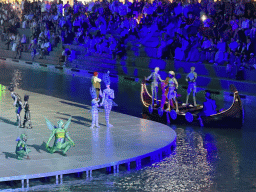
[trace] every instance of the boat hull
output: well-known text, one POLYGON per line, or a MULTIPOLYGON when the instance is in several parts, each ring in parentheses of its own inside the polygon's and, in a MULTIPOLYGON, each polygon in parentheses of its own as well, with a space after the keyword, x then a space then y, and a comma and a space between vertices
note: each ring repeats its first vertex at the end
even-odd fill
MULTIPOLYGON (((152 99, 151 95, 149 94, 145 83, 143 83, 141 89, 141 99, 144 107, 143 110, 143 114, 145 118, 150 118, 150 119, 165 123, 182 124, 188 124, 197 126, 201 126, 215 128, 242 128, 244 116, 242 104, 239 94, 234 85, 231 85, 230 88, 234 95, 233 102, 230 108, 222 111, 210 116, 201 116, 203 124, 200 124, 200 121, 198 119, 198 113, 203 109, 202 105, 195 107, 183 106, 179 104, 179 112, 176 116, 172 114, 176 113, 173 111, 166 111, 167 105, 167 101, 162 108, 162 113, 159 113, 160 104, 156 106, 152 107, 151 105, 152 99), (151 108, 151 110, 148 109, 151 108)), ((161 101, 158 102, 161 103, 161 101)))

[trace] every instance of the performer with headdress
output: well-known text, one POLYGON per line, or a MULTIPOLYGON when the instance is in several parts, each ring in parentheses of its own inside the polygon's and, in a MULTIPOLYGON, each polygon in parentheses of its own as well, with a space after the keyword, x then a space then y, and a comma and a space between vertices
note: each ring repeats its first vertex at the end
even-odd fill
POLYGON ((112 107, 113 106, 117 106, 117 104, 113 101, 114 97, 114 90, 112 89, 110 89, 110 79, 109 72, 110 74, 109 70, 105 75, 104 73, 103 80, 106 86, 106 89, 103 90, 103 96, 102 101, 100 105, 100 106, 104 105, 105 113, 106 125, 107 127, 111 127, 114 126, 109 123, 109 117, 112 107))
POLYGON ((177 90, 178 88, 178 83, 175 77, 175 72, 173 71, 169 71, 170 77, 168 84, 169 90, 167 97, 169 101, 169 103, 167 111, 170 111, 171 101, 171 99, 174 99, 175 101, 176 108, 176 112, 179 112, 177 98, 176 99, 177 95, 176 89, 177 90))
POLYGON ((18 94, 14 92, 14 86, 12 85, 11 84, 8 88, 8 89, 11 93, 11 97, 12 97, 14 101, 13 106, 17 107, 16 108, 16 112, 15 110, 17 118, 18 126, 21 127, 21 120, 20 113, 22 109, 22 103, 21 98, 18 94))
POLYGON ((151 74, 149 77, 145 78, 147 81, 152 78, 153 78, 153 82, 151 83, 152 99, 152 106, 154 106, 154 100, 156 99, 157 104, 158 102, 157 98, 158 92, 158 80, 162 81, 161 82, 163 81, 158 73, 159 71, 159 67, 156 67, 154 72, 152 73, 151 74))
POLYGON ((100 128, 98 121, 98 106, 99 108, 98 102, 101 100, 97 99, 97 96, 96 89, 93 87, 90 88, 90 92, 92 99, 92 103, 91 101, 92 107, 91 111, 92 117, 92 124, 90 128, 93 128, 95 126, 98 128, 100 128))
POLYGON ((93 86, 96 90, 97 95, 97 99, 99 99, 99 96, 102 96, 101 87, 101 83, 100 85, 101 80, 102 79, 98 78, 98 72, 94 72, 94 74, 92 78, 91 79, 92 84, 93 86))
POLYGON ((27 122, 29 123, 29 127, 28 128, 32 129, 32 125, 31 120, 30 111, 28 102, 29 98, 29 95, 25 95, 24 98, 24 102, 25 102, 23 106, 23 107, 25 111, 24 119, 23 124, 24 129, 25 127, 25 126, 27 122))
POLYGON ((197 73, 193 71, 195 71, 195 67, 191 67, 191 72, 186 76, 186 80, 188 83, 187 96, 186 101, 186 105, 188 105, 188 102, 189 96, 192 90, 193 90, 193 96, 194 106, 196 106, 196 85, 197 73))

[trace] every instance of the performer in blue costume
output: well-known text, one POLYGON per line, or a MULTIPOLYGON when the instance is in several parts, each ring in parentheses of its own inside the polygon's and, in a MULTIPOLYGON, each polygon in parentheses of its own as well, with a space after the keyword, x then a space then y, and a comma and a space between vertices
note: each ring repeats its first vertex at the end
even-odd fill
POLYGON ((163 81, 158 73, 159 71, 159 67, 156 67, 154 72, 153 73, 152 72, 150 76, 146 78, 147 81, 152 78, 153 78, 153 82, 151 83, 152 99, 152 106, 154 106, 154 101, 156 98, 156 103, 158 103, 157 94, 158 96, 158 80, 162 81, 161 82, 163 81))
POLYGON ((98 110, 99 105, 98 104, 100 100, 96 98, 98 97, 96 89, 93 87, 90 88, 90 92, 92 99, 92 103, 91 101, 92 107, 91 111, 92 117, 92 124, 90 128, 93 128, 95 126, 98 128, 100 128, 98 121, 98 112, 99 108, 98 110))
POLYGON ((169 90, 167 97, 169 101, 168 107, 167 111, 170 111, 171 101, 171 99, 174 99, 175 101, 176 108, 176 112, 179 112, 177 98, 176 99, 177 95, 176 89, 177 90, 178 88, 178 83, 175 77, 175 72, 173 71, 169 71, 170 77, 168 84, 169 90))
POLYGON ((186 76, 186 80, 188 83, 187 96, 186 101, 186 105, 188 105, 188 102, 189 96, 192 90, 193 90, 193 96, 194 106, 196 106, 196 85, 197 73, 193 71, 195 71, 195 67, 191 67, 191 72, 186 76))
POLYGON ((215 100, 211 99, 211 94, 208 92, 206 92, 205 97, 206 101, 203 104, 203 111, 198 114, 199 118, 198 119, 200 122, 201 126, 203 126, 203 122, 202 121, 201 116, 210 116, 217 113, 216 108, 217 108, 215 100))
POLYGON ((114 90, 112 89, 110 89, 110 80, 109 73, 110 73, 108 70, 107 74, 104 74, 103 79, 104 82, 106 86, 106 89, 103 90, 103 96, 102 101, 100 105, 100 106, 104 105, 105 113, 106 126, 109 127, 111 127, 114 126, 109 123, 109 117, 112 107, 113 106, 117 106, 117 104, 113 101, 114 97, 114 90))
POLYGON ((16 112, 15 110, 17 118, 18 126, 21 127, 21 120, 20 113, 22 109, 22 103, 21 98, 18 94, 14 92, 14 87, 12 84, 11 87, 10 85, 8 89, 11 93, 11 97, 12 97, 14 101, 13 106, 16 107, 16 112))

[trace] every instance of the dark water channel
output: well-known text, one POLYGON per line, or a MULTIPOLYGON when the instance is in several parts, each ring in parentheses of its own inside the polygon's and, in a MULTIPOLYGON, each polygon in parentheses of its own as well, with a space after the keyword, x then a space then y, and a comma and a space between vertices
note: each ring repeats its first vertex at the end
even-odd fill
MULTIPOLYGON (((245 111, 245 123, 242 129, 215 129, 187 126, 183 126, 169 125, 177 132, 177 146, 173 154, 166 158, 161 162, 157 163, 138 171, 133 170, 130 172, 121 172, 117 175, 112 174, 108 175, 104 173, 95 171, 92 180, 87 180, 82 177, 69 177, 64 179, 64 183, 58 186, 50 184, 43 184, 39 182, 31 183, 30 191, 176 191, 206 191, 213 192, 218 191, 222 192, 227 191, 251 192, 256 191, 256 130, 255 123, 256 104, 255 100, 243 99, 245 111)), ((90 104, 90 95, 88 91, 91 84, 89 75, 79 76, 69 75, 28 67, 13 65, 0 64, 0 84, 8 86, 15 76, 17 86, 22 89, 52 96, 84 104, 90 104)), ((112 82, 111 87, 115 90, 116 96, 115 102, 120 106, 113 110, 127 114, 142 117, 142 105, 140 99, 140 83, 127 80, 121 81, 116 78, 111 78, 112 82)), ((219 108, 231 106, 232 97, 223 99, 216 97, 219 108)), ((199 103, 203 101, 203 97, 199 95, 199 103)), ((6 184, 5 188, 9 189, 12 187, 6 184)))

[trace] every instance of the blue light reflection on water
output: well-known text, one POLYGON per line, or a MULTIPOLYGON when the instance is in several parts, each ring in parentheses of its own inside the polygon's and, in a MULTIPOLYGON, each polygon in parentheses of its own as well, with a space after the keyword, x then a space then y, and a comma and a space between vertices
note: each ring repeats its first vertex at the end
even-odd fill
MULTIPOLYGON (((256 144, 255 139, 256 133, 254 123, 254 119, 256 111, 255 102, 243 100, 245 108, 245 124, 242 130, 234 130, 212 129, 187 126, 180 126, 170 125, 177 132, 177 146, 174 153, 172 154, 163 161, 138 171, 124 172, 119 173, 119 178, 113 175, 97 174, 91 181, 79 180, 72 178, 64 182, 63 186, 43 186, 34 188, 35 191, 41 191, 44 189, 54 191, 155 191, 256 191, 256 144)), ((13 77, 17 77, 20 88, 23 89, 66 99, 86 104, 90 104, 90 97, 88 90, 91 85, 90 79, 53 73, 22 68, 17 72, 17 67, 9 66, 1 69, 3 75, 0 76, 0 83, 7 85, 10 83, 13 77), (19 76, 22 78, 20 82, 19 76), (18 75, 12 75, 17 73, 18 75)), ((135 82, 115 82, 118 78, 111 78, 112 82, 111 87, 115 90, 116 96, 116 101, 120 107, 115 110, 134 115, 140 116, 141 112, 140 95, 140 84, 135 82)), ((218 102, 221 107, 225 103, 225 108, 231 104, 232 96, 229 102, 218 102)), ((94 142, 97 142, 98 132, 94 133, 94 142)), ((106 143, 108 144, 110 135, 107 134, 106 143)), ((103 89, 106 87, 102 85, 103 89)))

